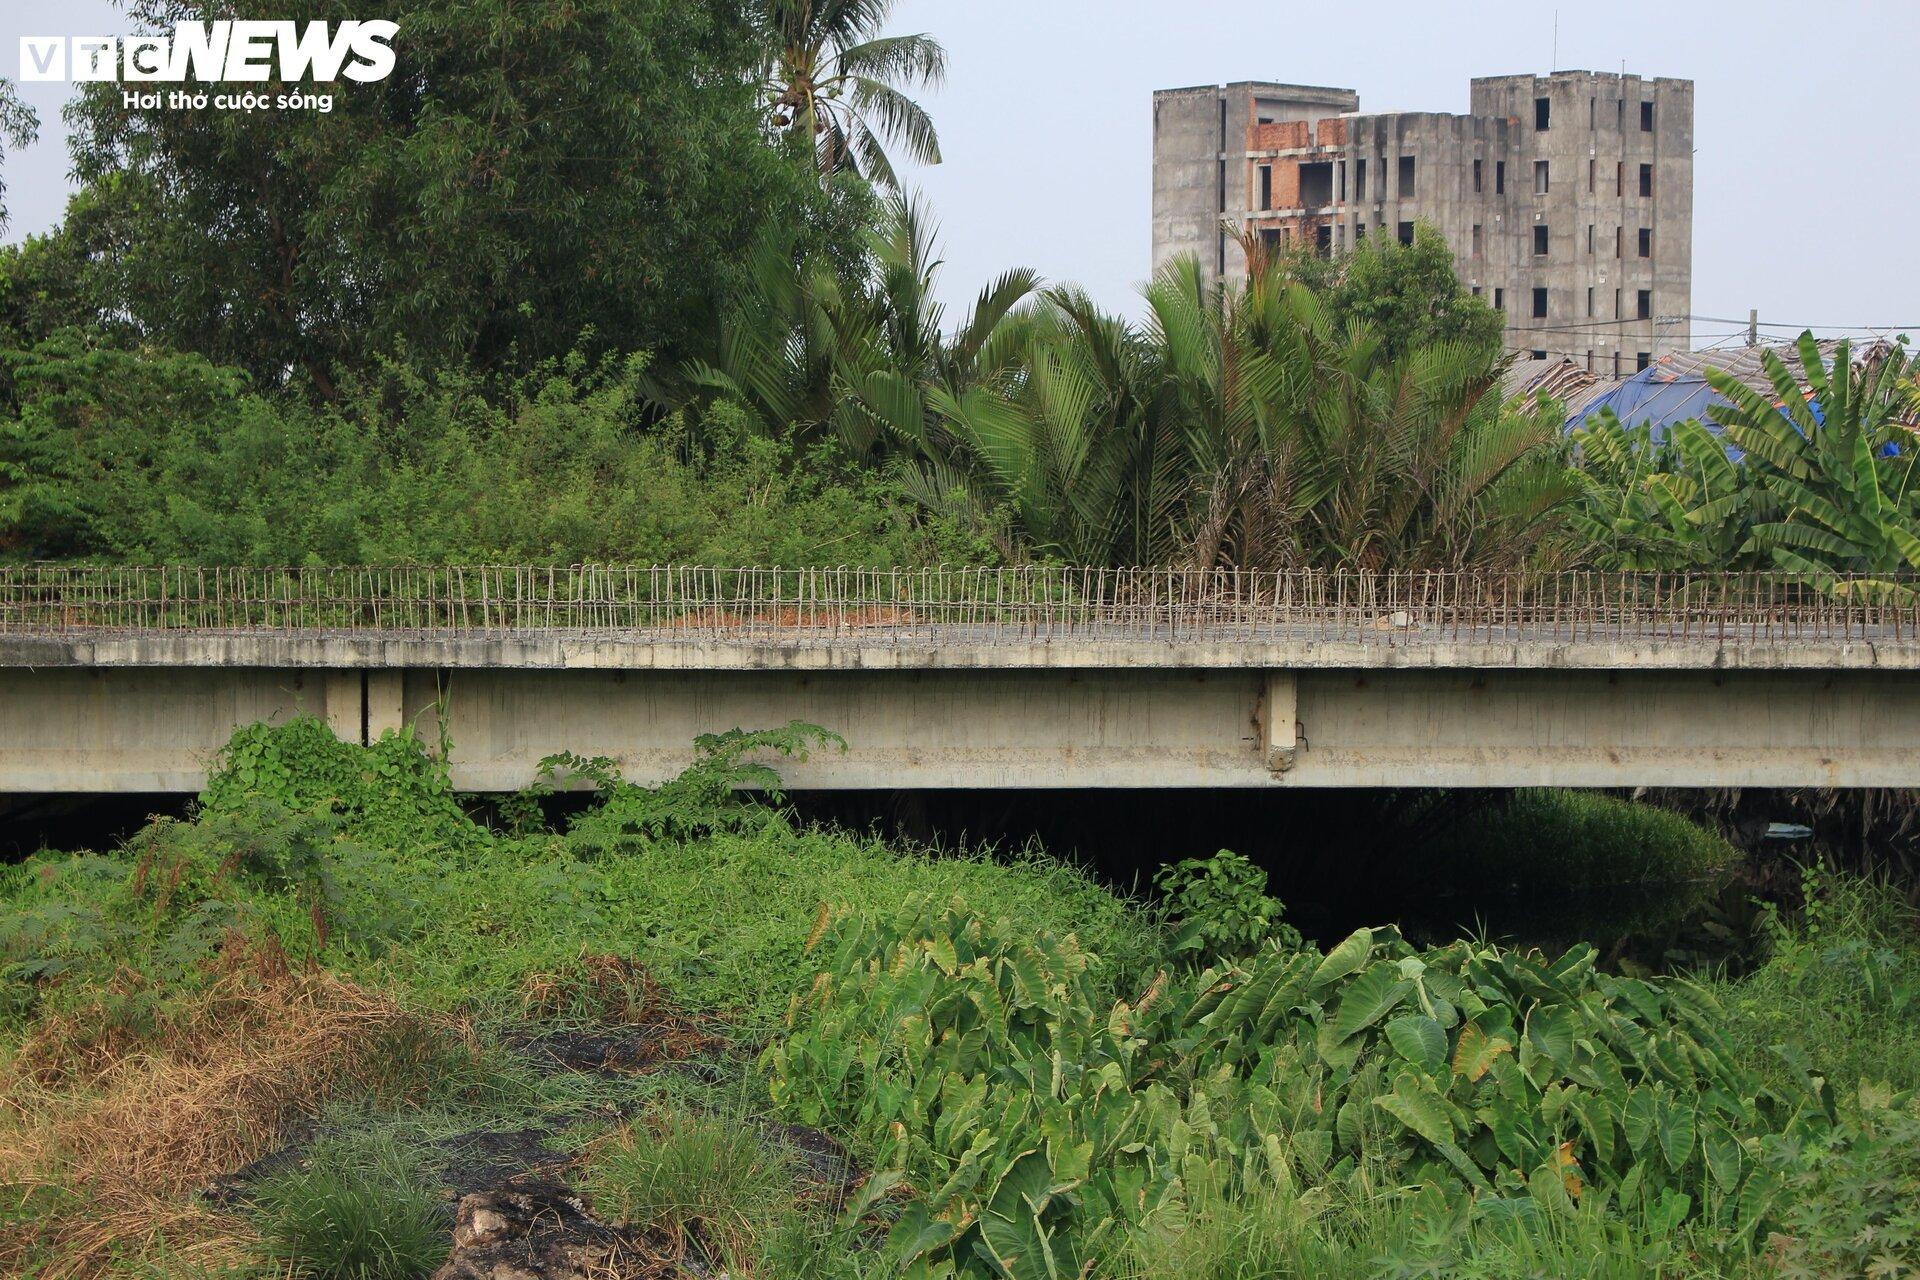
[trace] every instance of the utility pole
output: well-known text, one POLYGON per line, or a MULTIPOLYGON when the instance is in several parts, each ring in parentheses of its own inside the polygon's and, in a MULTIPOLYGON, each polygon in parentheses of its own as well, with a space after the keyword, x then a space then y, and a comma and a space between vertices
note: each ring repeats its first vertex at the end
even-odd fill
POLYGON ((1750 309, 1747 339, 1747 346, 1752 347, 1758 345, 1758 314, 1757 309, 1750 309))

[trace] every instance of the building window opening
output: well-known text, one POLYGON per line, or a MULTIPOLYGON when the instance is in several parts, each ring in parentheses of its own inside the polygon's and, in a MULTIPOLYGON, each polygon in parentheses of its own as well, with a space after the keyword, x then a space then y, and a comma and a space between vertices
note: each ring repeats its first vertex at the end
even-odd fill
POLYGON ((1545 160, 1539 160, 1534 163, 1534 194, 1547 194, 1549 190, 1549 162, 1545 160))
POLYGON ((1547 257, 1549 250, 1549 228, 1545 225, 1535 225, 1533 229, 1533 252, 1536 257, 1547 257))
POLYGON ((1639 193, 1641 197, 1651 197, 1653 193, 1653 166, 1649 164, 1641 164, 1639 168, 1639 193))
POLYGON ((1329 205, 1333 200, 1333 178, 1331 161, 1299 164, 1299 202, 1303 207, 1314 208, 1329 205))
POLYGON ((1342 203, 1347 202, 1347 164, 1344 160, 1337 165, 1337 200, 1342 203))
POLYGON ((1535 287, 1532 291, 1532 317, 1538 319, 1543 319, 1547 317, 1548 299, 1548 290, 1544 287, 1535 287))
POLYGON ((1397 231, 1399 244, 1411 246, 1414 242, 1414 223, 1410 221, 1403 221, 1398 223, 1397 231))
POLYGON ((1595 312, 1595 289, 1589 285, 1586 292, 1586 316, 1593 319, 1595 312))
POLYGON ((1624 175, 1625 167, 1624 162, 1617 162, 1616 171, 1616 195, 1624 198, 1624 175))
POLYGON ((1472 224, 1471 231, 1471 254, 1477 257, 1483 253, 1483 224, 1472 224))
POLYGON ((1493 307, 1497 310, 1504 312, 1504 289, 1500 287, 1495 287, 1493 294, 1493 307))
POLYGON ((1650 353, 1642 351, 1637 353, 1636 362, 1636 370, 1644 370, 1648 368, 1650 363, 1650 353))
POLYGON ((1651 319, 1653 314, 1652 299, 1652 291, 1644 289, 1637 291, 1637 319, 1651 319))
MULTIPOLYGON (((1597 129, 1597 97, 1590 97, 1589 103, 1590 107, 1589 114, 1589 126, 1590 130, 1597 129)), ((1591 353, 1589 353, 1589 368, 1591 364, 1591 353)))
POLYGON ((1642 132, 1654 132, 1654 104, 1650 101, 1643 101, 1640 105, 1640 128, 1642 132))
POLYGON ((1472 165, 1473 190, 1477 195, 1483 191, 1483 160, 1475 159, 1472 165))
POLYGON ((1495 194, 1504 194, 1505 184, 1505 161, 1497 161, 1495 167, 1495 194))
POLYGON ((1616 233, 1615 254, 1616 259, 1623 258, 1623 227, 1616 226, 1616 233))
POLYGON ((1593 195, 1596 191, 1597 175, 1597 160, 1590 158, 1589 163, 1589 193, 1593 195))
POLYGON ((1543 361, 1547 359, 1548 355, 1547 351, 1543 349, 1534 349, 1529 352, 1530 357, 1535 360, 1539 360, 1543 361))
POLYGON ((1612 376, 1618 378, 1621 376, 1620 353, 1616 350, 1612 355, 1612 376))
POLYGON ((1650 228, 1640 228, 1638 232, 1638 256, 1642 258, 1650 258, 1652 254, 1652 233, 1650 228))
POLYGON ((1259 176, 1259 209, 1268 210, 1272 209, 1273 182, 1272 167, 1268 165, 1261 165, 1258 170, 1259 176))
POLYGON ((1541 97, 1535 99, 1535 127, 1537 131, 1546 131, 1550 129, 1551 115, 1551 99, 1546 97, 1541 97))
POLYGON ((1332 229, 1330 225, 1322 223, 1316 227, 1314 233, 1314 245, 1316 253, 1323 258, 1331 255, 1332 247, 1332 229))
POLYGON ((1400 156, 1398 163, 1398 199, 1409 199, 1416 195, 1416 161, 1414 156, 1400 156))
POLYGON ((1594 254, 1595 250, 1595 224, 1588 224, 1586 242, 1586 252, 1590 255, 1594 254))
POLYGON ((1367 160, 1358 158, 1355 162, 1354 176, 1356 201, 1362 201, 1366 199, 1367 189, 1367 160))

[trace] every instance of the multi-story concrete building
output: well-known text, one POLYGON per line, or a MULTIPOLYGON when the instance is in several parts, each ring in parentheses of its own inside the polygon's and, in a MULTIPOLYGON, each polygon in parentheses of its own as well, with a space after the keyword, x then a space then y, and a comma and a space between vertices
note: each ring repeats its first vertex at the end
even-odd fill
POLYGON ((1247 270, 1241 235, 1276 247, 1302 243, 1337 254, 1376 234, 1411 241, 1416 223, 1429 223, 1447 239, 1463 282, 1507 315, 1509 347, 1524 353, 1572 357, 1599 375, 1626 373, 1690 343, 1693 91, 1692 81, 1572 71, 1474 79, 1469 114, 1409 112, 1362 114, 1351 90, 1254 82, 1155 93, 1153 245, 1154 269, 1180 254, 1195 255, 1210 280, 1242 280, 1247 270))

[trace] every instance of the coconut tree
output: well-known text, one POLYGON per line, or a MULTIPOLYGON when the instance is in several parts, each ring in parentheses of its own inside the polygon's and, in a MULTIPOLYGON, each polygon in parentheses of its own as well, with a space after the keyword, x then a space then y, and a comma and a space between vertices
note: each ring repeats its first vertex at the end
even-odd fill
POLYGON ((762 18, 769 47, 765 75, 772 125, 778 132, 812 141, 822 175, 850 170, 889 188, 899 184, 886 147, 896 146, 917 163, 939 163, 939 141, 930 117, 908 94, 914 89, 939 85, 946 71, 946 55, 939 43, 926 34, 886 35, 880 34, 893 7, 893 0, 763 0, 762 18))
POLYGON ((896 194, 886 201, 868 237, 862 271, 850 273, 827 261, 797 253, 787 228, 769 225, 747 249, 741 281, 725 300, 707 358, 689 361, 681 367, 678 394, 662 393, 666 404, 724 400, 743 411, 750 427, 764 434, 791 432, 804 443, 832 439, 850 456, 864 460, 891 457, 915 464, 944 464, 951 450, 930 397, 936 389, 958 394, 978 380, 1001 376, 1019 352, 1020 307, 1039 283, 1031 270, 1012 269, 989 283, 950 333, 945 308, 934 300, 939 263, 933 225, 921 203, 896 194))

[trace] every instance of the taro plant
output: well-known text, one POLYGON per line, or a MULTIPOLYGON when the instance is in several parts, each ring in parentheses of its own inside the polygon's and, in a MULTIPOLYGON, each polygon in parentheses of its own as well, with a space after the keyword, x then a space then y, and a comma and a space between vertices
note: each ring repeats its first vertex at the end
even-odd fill
POLYGON ((1162 972, 1135 1002, 1096 1003, 1098 961, 1071 938, 1015 937, 961 911, 916 904, 890 924, 849 917, 822 925, 823 972, 792 1004, 787 1031, 764 1055, 775 1104, 804 1122, 845 1126, 879 1154, 861 1212, 906 1193, 887 1243, 908 1275, 1021 1279, 1079 1275, 1129 1233, 1182 1210, 1190 1185, 1231 1197, 1250 1187, 1316 1188, 1365 1197, 1392 1186, 1428 1188, 1450 1201, 1523 1202, 1554 1211, 1597 1205, 1678 1222, 1699 1218, 1746 1232, 1772 1214, 1783 1182, 1774 1153, 1828 1129, 1833 1115, 1823 1082, 1807 1075, 1779 1093, 1759 1085, 1727 1052, 1711 997, 1694 985, 1606 976, 1584 944, 1558 959, 1467 943, 1418 952, 1391 929, 1360 930, 1324 955, 1266 944, 1250 957, 1177 980, 1162 972))

